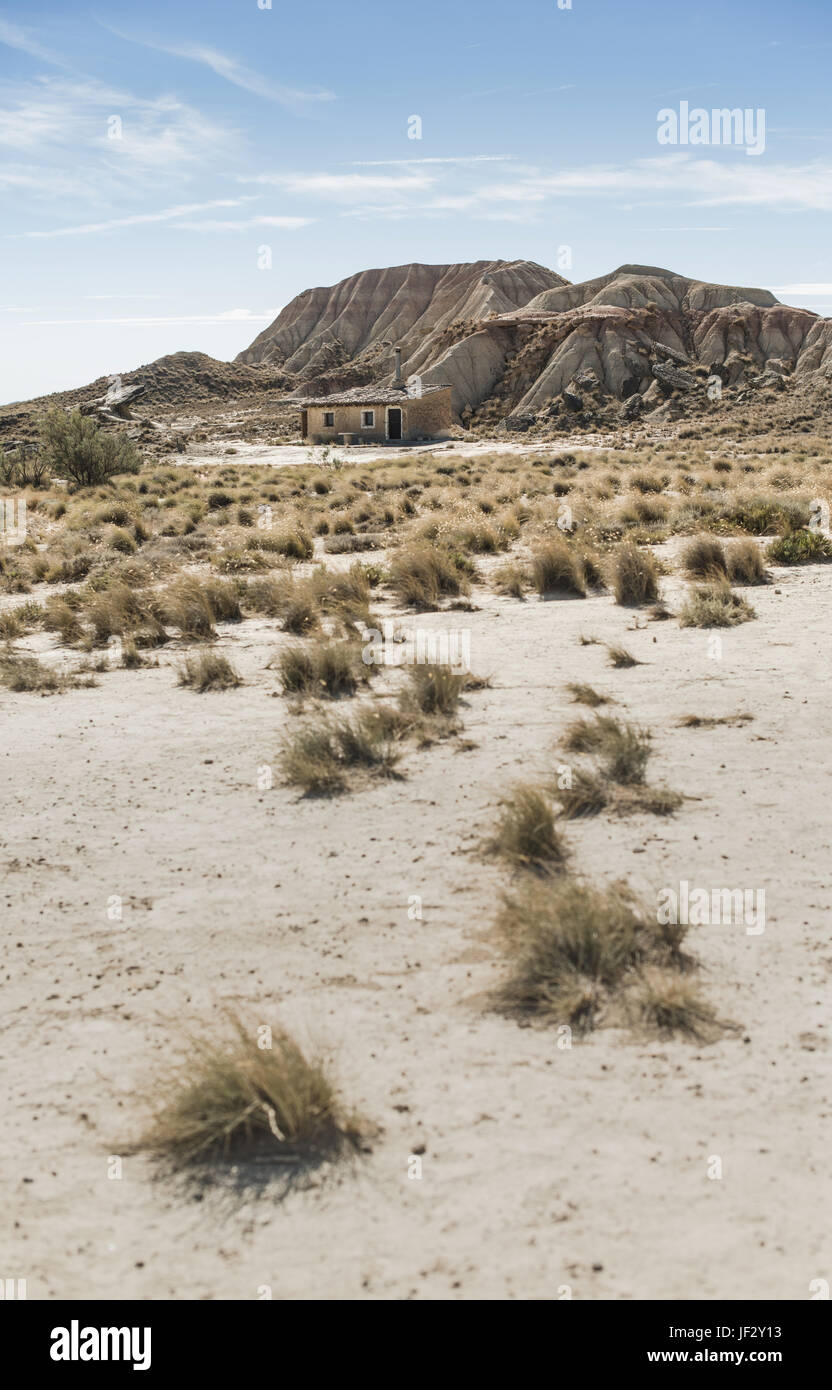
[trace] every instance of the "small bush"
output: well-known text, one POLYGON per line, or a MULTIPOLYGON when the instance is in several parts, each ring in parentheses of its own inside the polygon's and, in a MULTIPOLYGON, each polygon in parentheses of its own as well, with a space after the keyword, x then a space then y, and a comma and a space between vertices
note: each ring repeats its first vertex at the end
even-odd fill
POLYGON ((505 899, 497 923, 512 970, 496 997, 497 1008, 514 1015, 531 1016, 587 1030, 602 1020, 617 1021, 614 1006, 625 1002, 616 998, 639 980, 639 970, 650 965, 679 968, 684 963, 680 948, 686 927, 659 926, 621 885, 597 888, 568 877, 528 886, 523 894, 505 899))
POLYGON ((101 484, 118 474, 139 472, 141 459, 132 440, 123 432, 112 433, 102 430, 91 417, 83 416, 78 409, 68 413, 56 407, 42 416, 39 422, 40 450, 42 459, 51 474, 69 479, 79 486, 92 486, 101 484))
POLYGON ((617 669, 624 669, 633 667, 642 664, 627 648, 620 644, 608 644, 607 647, 608 658, 611 665, 617 669))
POLYGON ((724 577, 727 573, 727 563, 725 551, 720 541, 708 536, 697 538, 688 544, 682 554, 682 564, 685 572, 697 578, 724 577))
POLYGON ((464 572, 457 559, 447 550, 428 544, 417 544, 400 549, 394 556, 390 564, 389 583, 402 603, 422 609, 435 609, 443 596, 455 597, 469 592, 470 587, 464 572))
POLYGON ((395 710, 382 706, 360 711, 350 719, 339 720, 329 717, 320 717, 306 722, 286 736, 280 750, 280 766, 286 782, 312 794, 329 793, 342 790, 348 785, 348 771, 358 769, 372 776, 388 777, 393 775, 400 756, 399 741, 401 726, 395 710))
POLYGON ((792 565, 825 562, 832 559, 832 540, 822 532, 803 529, 779 538, 769 544, 766 554, 768 559, 777 564, 792 565))
POLYGON ((294 646, 282 648, 278 656, 277 661, 283 692, 323 696, 334 699, 355 694, 360 681, 366 680, 371 669, 361 661, 360 649, 357 644, 349 642, 319 644, 315 646, 294 646))
POLYGON ((564 733, 563 746, 571 752, 596 754, 602 761, 602 770, 609 779, 621 785, 639 785, 644 783, 646 766, 649 758, 651 737, 649 731, 609 715, 597 715, 592 719, 583 718, 573 722, 564 733))
POLYGON ((153 1087, 155 1118, 136 1147, 179 1168, 210 1161, 274 1155, 277 1160, 334 1158, 359 1145, 358 1120, 345 1114, 321 1059, 309 1060, 287 1032, 273 1031, 270 1048, 260 1048, 257 1034, 232 1014, 224 1037, 209 1039, 198 1033, 188 1039, 182 1062, 153 1087))
POLYGON ((735 626, 756 617, 754 610, 745 599, 731 590, 729 582, 724 582, 695 587, 678 615, 681 627, 696 627, 703 628, 720 627, 725 628, 735 626))
POLYGON ((557 537, 539 546, 533 551, 531 559, 531 578, 533 587, 541 597, 559 593, 586 597, 587 587, 581 555, 561 537, 557 537))
POLYGON ((467 674, 454 672, 449 666, 433 664, 418 664, 408 669, 408 684, 401 696, 402 707, 409 710, 416 710, 425 715, 452 716, 456 713, 460 697, 466 686, 467 674))
POLYGON ((658 573, 655 560, 651 552, 640 550, 630 542, 623 542, 614 552, 611 564, 611 585, 618 605, 635 606, 656 602, 659 596, 658 573))
POLYGON ((556 828, 552 808, 548 800, 539 789, 527 784, 518 784, 502 802, 502 809, 493 837, 487 846, 514 865, 540 873, 548 873, 563 867, 567 858, 567 849, 556 828))
POLYGON ((767 583, 768 576, 764 558, 758 545, 751 539, 734 542, 727 547, 726 555, 727 576, 732 583, 744 585, 759 585, 767 583))
POLYGON ((237 687, 243 683, 238 673, 226 657, 213 651, 207 651, 187 658, 179 669, 178 684, 192 689, 199 693, 216 690, 223 690, 237 687))
POLYGON ((579 682, 568 683, 566 689, 572 696, 574 702, 584 704, 592 708, 608 703, 610 698, 595 690, 590 684, 579 682))

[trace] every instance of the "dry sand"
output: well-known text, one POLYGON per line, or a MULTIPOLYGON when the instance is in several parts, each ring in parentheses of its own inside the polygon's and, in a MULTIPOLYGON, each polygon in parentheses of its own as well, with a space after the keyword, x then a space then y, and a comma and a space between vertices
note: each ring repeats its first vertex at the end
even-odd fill
MULTIPOLYGON (((629 631, 634 618, 608 599, 522 603, 475 591, 481 612, 421 616, 422 627, 470 627, 473 669, 493 675, 493 688, 470 695, 464 715, 468 752, 447 744, 407 755, 406 778, 330 800, 305 800, 280 785, 258 789, 258 768, 273 763, 288 708, 266 659, 285 638, 267 621, 222 628, 222 644, 248 682, 238 690, 200 696, 176 687, 176 652, 166 648, 159 669, 107 672, 97 688, 53 697, 3 693, 4 1065, 11 1097, 2 1136, 3 1276, 28 1279, 28 1298, 258 1299, 349 1298, 807 1299, 812 1279, 832 1279, 826 1210, 832 1081, 829 1064, 830 769, 826 753, 832 574, 827 567, 777 572, 776 586, 748 592, 759 619, 722 634, 722 660, 708 656, 708 634, 670 621, 629 631), (567 827, 578 869, 601 880, 622 875, 652 901, 661 886, 766 888, 767 920, 762 936, 736 925, 691 928, 706 996, 742 1029, 710 1046, 640 1039, 607 1029, 559 1050, 555 1031, 522 1028, 485 1010, 483 997, 503 969, 489 929, 507 874, 477 851, 509 782, 551 771, 558 736, 575 711, 563 689, 566 680, 589 680, 655 732, 651 775, 692 797, 674 818, 600 819, 567 827), (118 1156, 142 1120, 136 1093, 174 1055, 183 1019, 216 1031, 222 1005, 233 1003, 254 1026, 287 1024, 302 1040, 330 1047, 346 1098, 382 1127, 370 1153, 335 1173, 318 1172, 305 1190, 190 1194, 155 1178, 147 1160, 125 1157, 121 1180, 108 1179, 108 1156, 118 1156), (645 664, 614 672, 601 645, 580 646, 579 633, 623 640, 645 664), (724 716, 744 709, 755 717, 746 727, 676 728, 682 712, 724 716), (409 1157, 423 1147, 421 1179, 408 1177, 409 1157), (123 898, 123 922, 108 920, 108 899, 123 898), (423 920, 408 919, 409 896, 423 898, 423 920), (712 1156, 722 1159, 722 1180, 708 1178, 712 1156)), ((60 661, 50 637, 26 644, 60 661)))

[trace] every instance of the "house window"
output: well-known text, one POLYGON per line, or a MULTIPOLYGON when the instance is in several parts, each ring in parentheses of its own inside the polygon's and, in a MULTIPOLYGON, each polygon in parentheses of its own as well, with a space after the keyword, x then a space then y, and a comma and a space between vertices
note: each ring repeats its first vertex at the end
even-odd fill
POLYGON ((362 412, 362 428, 373 428, 375 424, 374 414, 374 410, 366 410, 362 412))
POLYGON ((335 422, 335 417, 334 412, 324 412, 323 419, 323 424, 324 428, 334 428, 335 422))

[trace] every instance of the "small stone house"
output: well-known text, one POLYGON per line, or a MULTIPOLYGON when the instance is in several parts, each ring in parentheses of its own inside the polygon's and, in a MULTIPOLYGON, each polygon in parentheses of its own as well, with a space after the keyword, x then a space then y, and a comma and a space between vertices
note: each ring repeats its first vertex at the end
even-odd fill
POLYGON ((302 438, 314 444, 346 444, 412 442, 447 436, 452 426, 451 385, 423 385, 417 379, 408 386, 401 384, 361 387, 323 397, 301 399, 294 402, 300 409, 302 438))

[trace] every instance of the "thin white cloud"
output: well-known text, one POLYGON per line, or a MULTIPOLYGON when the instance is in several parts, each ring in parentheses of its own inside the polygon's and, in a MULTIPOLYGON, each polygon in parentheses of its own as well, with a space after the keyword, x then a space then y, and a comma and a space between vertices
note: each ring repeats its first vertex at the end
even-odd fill
POLYGON ((48 230, 38 230, 25 232, 17 235, 27 238, 49 238, 78 235, 87 235, 130 227, 143 224, 166 222, 178 217, 224 207, 236 207, 249 200, 245 198, 212 200, 206 203, 184 204, 178 205, 152 213, 142 213, 95 223, 91 223, 48 230))
POLYGON ((348 161, 352 167, 373 167, 427 165, 463 165, 490 162, 509 162, 513 161, 513 156, 476 155, 474 156, 446 157, 417 157, 406 159, 348 161))
POLYGON ((375 195, 386 198, 392 193, 406 193, 421 194, 435 183, 435 177, 425 172, 415 171, 406 175, 309 173, 267 174, 240 178, 240 182, 279 187, 293 195, 305 195, 336 200, 348 200, 358 196, 371 198, 375 195))
POLYGON ((174 229, 203 232, 236 232, 250 230, 257 227, 271 227, 289 230, 301 228, 313 224, 317 219, 311 217, 291 216, 272 216, 264 215, 242 220, 216 220, 212 219, 177 222, 170 224, 174 229))
POLYGON ((99 24, 115 36, 125 41, 206 66, 218 76, 238 87, 270 101, 292 108, 308 104, 335 100, 335 94, 326 90, 306 91, 293 88, 275 82, 241 63, 231 56, 214 49, 196 44, 170 44, 138 37, 124 32, 99 20, 99 24))
POLYGON ((0 18, 0 44, 25 53, 30 56, 54 66, 65 67, 66 63, 60 56, 44 46, 34 37, 31 31, 0 18))
POLYGON ((212 314, 187 316, 183 315, 144 317, 122 317, 25 321, 18 326, 51 327, 94 325, 152 327, 168 325, 175 325, 185 326, 195 324, 214 325, 271 322, 275 316, 277 310, 255 313, 248 309, 237 308, 212 314))
POLYGON ((813 297, 827 297, 832 296, 832 283, 821 282, 817 283, 803 283, 803 282, 770 288, 771 292, 777 295, 789 295, 813 297))

